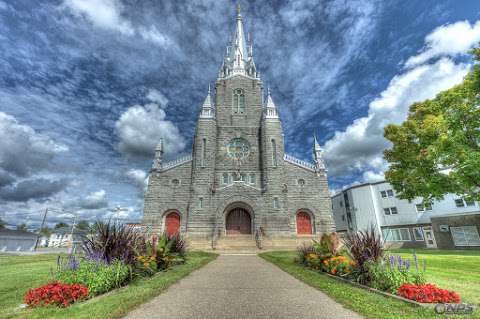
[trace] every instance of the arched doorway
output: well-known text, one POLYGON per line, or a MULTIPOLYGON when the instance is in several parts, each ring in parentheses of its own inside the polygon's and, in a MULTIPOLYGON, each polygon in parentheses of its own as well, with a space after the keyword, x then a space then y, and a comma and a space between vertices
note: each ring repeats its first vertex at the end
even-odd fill
POLYGON ((251 217, 247 210, 240 208, 234 208, 228 212, 226 219, 226 235, 245 234, 251 234, 251 217))
POLYGON ((165 233, 170 236, 179 234, 180 230, 180 215, 176 212, 169 212, 165 217, 165 233))
POLYGON ((308 235, 312 234, 312 226, 311 219, 310 215, 306 212, 302 212, 297 213, 296 219, 297 229, 297 234, 302 235, 308 235))

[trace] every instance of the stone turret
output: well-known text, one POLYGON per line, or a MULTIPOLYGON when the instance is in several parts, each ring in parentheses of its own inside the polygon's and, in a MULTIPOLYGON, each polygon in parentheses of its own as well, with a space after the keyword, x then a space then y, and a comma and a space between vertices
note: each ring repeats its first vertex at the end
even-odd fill
POLYGON ((155 170, 159 170, 162 168, 162 164, 164 149, 163 138, 161 138, 155 149, 155 155, 152 169, 155 170))
POLYGON ((202 108, 200 114, 200 118, 214 118, 214 111, 213 106, 211 100, 211 91, 210 86, 209 84, 208 92, 207 96, 202 106, 202 108))

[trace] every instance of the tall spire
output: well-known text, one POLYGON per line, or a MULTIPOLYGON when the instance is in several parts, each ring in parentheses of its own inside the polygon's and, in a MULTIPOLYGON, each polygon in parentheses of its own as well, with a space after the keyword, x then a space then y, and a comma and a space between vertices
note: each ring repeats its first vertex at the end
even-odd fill
POLYGON ((214 113, 213 106, 211 102, 211 91, 210 84, 209 84, 207 97, 205 98, 200 114, 200 118, 214 118, 214 113))
POLYGON ((278 114, 275 103, 274 103, 272 98, 271 95, 270 90, 271 89, 267 88, 267 96, 266 113, 266 117, 267 119, 276 118, 278 119, 278 114))
POLYGON ((225 77, 236 74, 246 75, 252 77, 257 77, 256 67, 253 61, 253 51, 252 42, 249 35, 248 44, 246 40, 240 6, 239 3, 236 7, 236 29, 231 42, 227 49, 225 57, 218 77, 225 77))

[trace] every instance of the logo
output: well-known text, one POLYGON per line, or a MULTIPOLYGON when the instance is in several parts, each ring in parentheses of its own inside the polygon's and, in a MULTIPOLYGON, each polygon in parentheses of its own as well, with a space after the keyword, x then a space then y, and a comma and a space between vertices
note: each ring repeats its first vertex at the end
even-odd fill
POLYGON ((434 307, 434 311, 438 314, 472 314, 474 310, 475 306, 472 304, 463 304, 465 303, 455 304, 446 303, 442 304, 438 304, 434 307))

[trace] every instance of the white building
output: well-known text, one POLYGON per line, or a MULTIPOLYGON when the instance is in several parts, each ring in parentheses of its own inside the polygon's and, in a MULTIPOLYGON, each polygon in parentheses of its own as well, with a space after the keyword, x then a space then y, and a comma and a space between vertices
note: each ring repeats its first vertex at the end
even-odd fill
POLYGON ((85 234, 85 231, 77 229, 74 229, 72 233, 72 227, 61 227, 53 230, 48 241, 48 247, 71 247, 75 244, 81 243, 82 239, 85 234))
POLYGON ((350 187, 332 197, 332 205, 337 232, 364 230, 371 226, 375 227, 387 243, 395 243, 405 247, 450 248, 476 247, 480 246, 480 239, 478 233, 480 226, 480 214, 479 203, 472 201, 466 201, 453 194, 446 194, 443 200, 435 201, 430 205, 424 205, 421 198, 410 201, 397 198, 392 186, 387 182, 383 181, 374 183, 367 183, 350 187))

